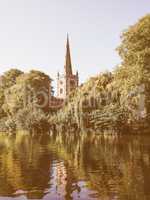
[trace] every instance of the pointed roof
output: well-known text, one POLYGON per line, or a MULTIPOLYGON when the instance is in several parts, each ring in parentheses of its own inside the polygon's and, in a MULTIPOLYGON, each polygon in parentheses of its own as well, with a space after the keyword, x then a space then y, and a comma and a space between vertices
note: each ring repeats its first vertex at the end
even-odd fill
POLYGON ((66 58, 65 63, 65 73, 68 75, 72 75, 72 65, 71 60, 70 47, 69 40, 69 36, 67 33, 67 37, 66 52, 66 56, 65 60, 66 58))

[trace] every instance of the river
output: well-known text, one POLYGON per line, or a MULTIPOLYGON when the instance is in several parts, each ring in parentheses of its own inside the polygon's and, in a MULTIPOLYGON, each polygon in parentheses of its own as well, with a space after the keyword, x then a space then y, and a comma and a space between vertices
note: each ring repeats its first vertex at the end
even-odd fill
POLYGON ((74 199, 87 200, 93 200, 97 199, 102 200, 150 200, 150 136, 128 135, 103 134, 79 133, 61 133, 50 136, 46 133, 42 135, 34 135, 26 134, 21 132, 14 135, 0 135, 0 200, 25 200, 29 199, 58 200, 70 200, 74 199))

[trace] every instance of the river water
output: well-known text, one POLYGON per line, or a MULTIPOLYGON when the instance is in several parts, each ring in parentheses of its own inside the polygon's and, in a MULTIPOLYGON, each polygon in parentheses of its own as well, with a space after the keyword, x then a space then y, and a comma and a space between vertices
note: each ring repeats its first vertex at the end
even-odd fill
POLYGON ((50 136, 46 134, 35 136, 22 133, 18 134, 15 136, 0 135, 0 200, 24 200, 29 199, 60 200, 64 199, 69 200, 75 199, 86 200, 100 199, 101 200, 150 200, 150 137, 148 136, 125 135, 121 136, 108 134, 100 135, 84 133, 80 134, 74 133, 61 133, 56 135, 50 136))

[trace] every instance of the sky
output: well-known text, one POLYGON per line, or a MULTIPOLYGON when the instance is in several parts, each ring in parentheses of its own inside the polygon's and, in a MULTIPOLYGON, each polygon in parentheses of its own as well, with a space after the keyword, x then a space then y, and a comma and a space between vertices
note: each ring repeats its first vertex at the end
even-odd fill
POLYGON ((69 0, 0 0, 0 74, 12 68, 17 68, 24 71, 28 71, 32 69, 40 70, 48 74, 51 78, 55 80, 57 72, 63 70, 65 59, 65 50, 67 33, 69 33, 72 61, 74 71, 79 70, 80 83, 93 76, 101 72, 114 69, 116 65, 121 62, 118 54, 115 49, 120 43, 120 36, 123 30, 125 30, 131 25, 137 22, 138 19, 147 14, 150 13, 150 0, 69 0))

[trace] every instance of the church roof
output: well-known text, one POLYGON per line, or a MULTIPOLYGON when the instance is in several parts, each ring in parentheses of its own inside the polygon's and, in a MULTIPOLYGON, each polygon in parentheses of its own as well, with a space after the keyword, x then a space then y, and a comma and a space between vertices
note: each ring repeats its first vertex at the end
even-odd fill
POLYGON ((65 68, 65 73, 68 75, 72 75, 72 68, 71 57, 70 50, 69 37, 67 33, 67 40, 66 49, 66 53, 65 68))

